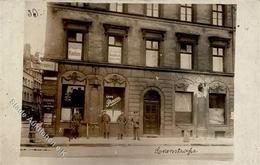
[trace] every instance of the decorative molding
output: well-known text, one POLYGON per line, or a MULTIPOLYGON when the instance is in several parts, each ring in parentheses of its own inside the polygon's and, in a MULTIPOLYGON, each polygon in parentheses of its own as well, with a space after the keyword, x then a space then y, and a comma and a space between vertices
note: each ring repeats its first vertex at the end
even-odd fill
POLYGON ((227 92, 227 88, 226 84, 222 83, 224 82, 216 81, 214 81, 210 83, 209 86, 209 93, 226 93, 227 92))
POLYGON ((88 75, 87 78, 89 84, 92 85, 97 86, 101 86, 102 82, 102 78, 100 76, 96 75, 88 75))
POLYGON ((76 71, 69 71, 65 73, 64 73, 61 78, 62 82, 62 83, 69 84, 85 84, 85 81, 86 77, 83 73, 76 71))
POLYGON ((226 38, 215 36, 210 36, 209 38, 208 36, 209 42, 210 40, 211 45, 225 47, 229 47, 230 45, 230 41, 231 39, 230 38, 226 38))
POLYGON ((111 74, 107 75, 104 79, 104 86, 113 87, 126 87, 126 80, 123 76, 116 74, 111 74))
POLYGON ((164 36, 166 32, 166 31, 159 30, 149 29, 143 28, 141 29, 143 36, 143 38, 146 39, 162 40, 164 40, 164 36))
POLYGON ((64 30, 75 30, 84 32, 88 32, 89 30, 89 26, 93 23, 90 21, 75 20, 71 19, 62 19, 64 28, 64 30))
POLYGON ((185 78, 183 78, 178 80, 177 80, 175 84, 175 91, 187 91, 188 86, 194 83, 190 80, 185 78))
POLYGON ((187 33, 176 32, 175 34, 177 38, 178 42, 187 42, 192 43, 197 45, 198 44, 199 36, 200 35, 187 33))
POLYGON ((103 26, 105 31, 105 35, 106 34, 110 35, 109 34, 121 36, 126 37, 128 36, 129 27, 127 26, 118 25, 108 24, 104 23, 103 26))

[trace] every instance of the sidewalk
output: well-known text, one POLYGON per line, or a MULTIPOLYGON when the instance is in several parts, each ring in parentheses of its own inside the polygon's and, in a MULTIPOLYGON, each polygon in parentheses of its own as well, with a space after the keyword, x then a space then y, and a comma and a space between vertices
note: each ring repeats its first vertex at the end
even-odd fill
MULTIPOLYGON (((105 139, 101 137, 91 137, 88 139, 85 137, 80 137, 76 139, 72 139, 70 140, 66 137, 53 137, 54 141, 56 142, 56 146, 87 146, 91 147, 106 146, 155 146, 159 145, 170 146, 232 146, 233 144, 233 139, 231 138, 190 138, 189 142, 185 142, 184 143, 183 138, 173 138, 163 137, 153 138, 141 137, 141 141, 135 140, 133 140, 132 137, 127 137, 122 140, 118 140, 116 137, 112 137, 109 139, 105 139)), ((49 146, 46 141, 45 143, 43 140, 37 140, 36 143, 30 143, 29 140, 23 139, 21 141, 21 146, 30 146, 47 147, 49 146)))

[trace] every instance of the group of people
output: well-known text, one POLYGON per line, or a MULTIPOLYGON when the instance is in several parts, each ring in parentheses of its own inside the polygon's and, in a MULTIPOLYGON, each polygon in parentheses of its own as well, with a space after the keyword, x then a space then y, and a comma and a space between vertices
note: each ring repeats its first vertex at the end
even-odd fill
MULTIPOLYGON (((103 129, 102 128, 103 135, 105 139, 109 139, 110 131, 110 125, 111 119, 109 115, 104 111, 102 111, 100 122, 101 122, 103 129)), ((127 123, 127 119, 124 114, 123 112, 118 116, 117 121, 117 127, 118 139, 123 139, 123 138, 127 123)), ((74 131, 73 136, 75 138, 79 136, 79 129, 82 118, 78 110, 75 111, 77 112, 73 114, 72 119, 72 127, 74 131)), ((136 113, 135 111, 135 115, 131 120, 133 128, 134 141, 135 140, 140 140, 139 133, 140 122, 139 121, 139 115, 136 115, 137 111, 136 113)))

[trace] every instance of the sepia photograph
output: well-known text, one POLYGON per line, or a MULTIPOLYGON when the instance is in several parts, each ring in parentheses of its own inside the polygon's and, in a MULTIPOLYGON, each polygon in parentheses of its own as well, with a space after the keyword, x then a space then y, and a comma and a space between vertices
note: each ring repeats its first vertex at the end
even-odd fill
POLYGON ((212 4, 178 3, 126 3, 122 2, 105 3, 77 1, 65 2, 47 2, 25 1, 24 19, 25 23, 22 81, 22 108, 16 108, 20 100, 13 99, 9 101, 12 108, 17 110, 21 118, 20 157, 88 158, 166 159, 173 160, 190 160, 233 161, 234 155, 234 88, 236 40, 236 26, 237 4, 216 3, 212 4))

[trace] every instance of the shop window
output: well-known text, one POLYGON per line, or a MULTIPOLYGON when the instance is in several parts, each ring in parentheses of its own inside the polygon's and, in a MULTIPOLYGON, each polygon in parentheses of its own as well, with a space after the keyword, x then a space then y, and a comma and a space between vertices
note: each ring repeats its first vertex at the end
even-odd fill
POLYGON ((180 20, 183 21, 192 22, 192 4, 181 4, 180 9, 180 20))
POLYGON ((104 90, 104 109, 105 109, 107 114, 110 116, 111 120, 111 122, 116 122, 118 117, 121 113, 122 112, 124 112, 124 98, 125 88, 111 87, 105 87, 104 90))
POLYGON ((82 118, 84 118, 84 106, 85 94, 85 90, 84 86, 78 85, 71 85, 63 84, 62 87, 62 103, 61 120, 64 121, 70 121, 72 117, 72 113, 73 115, 77 109, 80 113, 82 118))
POLYGON ((123 41, 123 37, 113 36, 109 36, 108 39, 108 62, 111 63, 121 64, 122 60, 123 41))
POLYGON ((209 96, 209 123, 212 124, 225 124, 225 94, 216 94, 210 93, 209 96))
POLYGON ((177 124, 191 124, 192 122, 192 95, 194 94, 187 92, 176 92, 175 95, 175 120, 177 124))
POLYGON ((123 12, 123 4, 121 3, 113 3, 109 4, 109 9, 110 11, 119 12, 123 12))
POLYGON ((218 72, 223 72, 224 70, 224 48, 213 47, 212 50, 213 66, 213 71, 218 72))
POLYGON ((181 43, 180 46, 180 68, 183 69, 191 69, 194 67, 192 66, 193 60, 193 46, 190 44, 181 43))
POLYGON ((80 60, 82 59, 83 49, 83 40, 84 36, 83 33, 75 31, 70 30, 67 32, 68 38, 67 46, 68 48, 68 59, 73 60, 80 60))
POLYGON ((146 66, 153 67, 157 67, 159 64, 159 41, 147 40, 146 41, 146 66))
POLYGON ((146 7, 146 15, 148 16, 155 17, 159 17, 159 4, 147 4, 146 7))
POLYGON ((224 9, 223 5, 217 4, 213 4, 212 7, 212 21, 213 25, 223 26, 223 19, 224 11, 223 7, 224 9))

